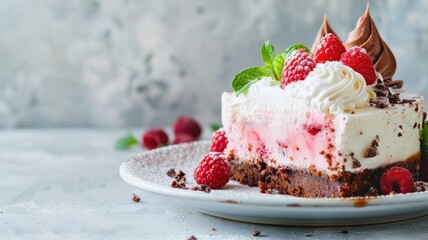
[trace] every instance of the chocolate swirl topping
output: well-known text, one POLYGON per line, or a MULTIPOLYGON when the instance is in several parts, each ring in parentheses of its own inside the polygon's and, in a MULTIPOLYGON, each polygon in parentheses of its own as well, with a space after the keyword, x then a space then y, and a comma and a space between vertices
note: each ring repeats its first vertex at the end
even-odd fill
POLYGON ((366 10, 363 16, 360 17, 358 21, 354 30, 349 33, 347 41, 344 45, 346 49, 353 48, 351 47, 358 46, 364 48, 371 57, 373 64, 375 68, 382 76, 384 81, 388 86, 397 88, 401 88, 403 84, 401 80, 392 81, 392 78, 396 70, 396 61, 394 56, 392 52, 385 42, 382 39, 375 25, 373 20, 370 15, 368 3, 366 10))
POLYGON ((325 15, 324 14, 324 19, 322 24, 318 32, 314 42, 312 46, 311 51, 314 55, 317 50, 317 46, 322 37, 324 37, 326 34, 331 33, 335 34, 337 37, 337 35, 333 30, 328 22, 327 16, 325 15))

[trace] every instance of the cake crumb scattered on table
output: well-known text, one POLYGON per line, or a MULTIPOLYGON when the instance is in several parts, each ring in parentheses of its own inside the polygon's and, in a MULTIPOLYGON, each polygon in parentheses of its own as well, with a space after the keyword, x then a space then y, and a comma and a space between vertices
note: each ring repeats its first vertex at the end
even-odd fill
POLYGON ((141 199, 138 195, 134 194, 133 193, 132 201, 136 202, 140 202, 141 199))

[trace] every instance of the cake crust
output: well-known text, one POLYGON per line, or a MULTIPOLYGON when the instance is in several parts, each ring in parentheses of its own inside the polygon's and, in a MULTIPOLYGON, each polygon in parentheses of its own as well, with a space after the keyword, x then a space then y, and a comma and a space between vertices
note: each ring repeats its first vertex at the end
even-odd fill
POLYGON ((258 186, 262 193, 270 192, 275 189, 279 194, 285 194, 300 197, 312 198, 333 197, 346 197, 365 196, 371 187, 379 189, 380 178, 384 172, 391 168, 396 166, 408 169, 412 175, 414 180, 419 178, 419 173, 420 153, 416 153, 408 158, 401 161, 374 169, 365 169, 361 172, 341 171, 337 174, 328 175, 317 170, 314 166, 308 169, 295 169, 284 167, 275 167, 266 165, 263 161, 258 160, 246 161, 241 161, 232 154, 228 156, 228 162, 231 169, 231 179, 249 186, 258 186))

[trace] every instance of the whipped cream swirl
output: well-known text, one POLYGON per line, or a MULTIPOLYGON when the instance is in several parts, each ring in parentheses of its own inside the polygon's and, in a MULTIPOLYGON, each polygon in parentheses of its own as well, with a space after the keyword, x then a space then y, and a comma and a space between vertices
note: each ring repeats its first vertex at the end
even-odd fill
POLYGON ((290 92, 295 97, 303 100, 306 104, 319 110, 324 113, 337 114, 348 112, 350 112, 357 108, 367 107, 369 104, 369 100, 375 96, 375 94, 371 88, 372 87, 367 86, 363 76, 339 62, 327 62, 322 64, 318 64, 314 69, 307 77, 304 81, 299 81, 288 85, 285 90, 290 92))

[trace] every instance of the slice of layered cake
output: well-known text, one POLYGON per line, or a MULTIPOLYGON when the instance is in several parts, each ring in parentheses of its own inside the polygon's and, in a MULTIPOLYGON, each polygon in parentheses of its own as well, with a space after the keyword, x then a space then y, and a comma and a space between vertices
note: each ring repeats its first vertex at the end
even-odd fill
MULTIPOLYGON (((409 172, 414 180, 418 180, 421 130, 423 122, 423 96, 402 90, 402 81, 392 81, 396 66, 394 55, 379 35, 367 8, 366 12, 359 20, 354 30, 350 33, 346 42, 342 43, 332 30, 325 18, 311 53, 303 44, 294 45, 275 56, 273 47, 268 41, 263 44, 261 52, 265 66, 246 69, 237 75, 233 81, 234 93, 225 92, 222 96, 222 122, 229 142, 226 151, 232 179, 250 186, 259 186, 262 192, 276 191, 281 194, 287 194, 303 197, 337 197, 364 196, 371 188, 380 189, 380 179, 385 172, 393 167, 400 167, 409 172)), ((400 192, 400 186, 392 187, 395 192, 400 192)))

